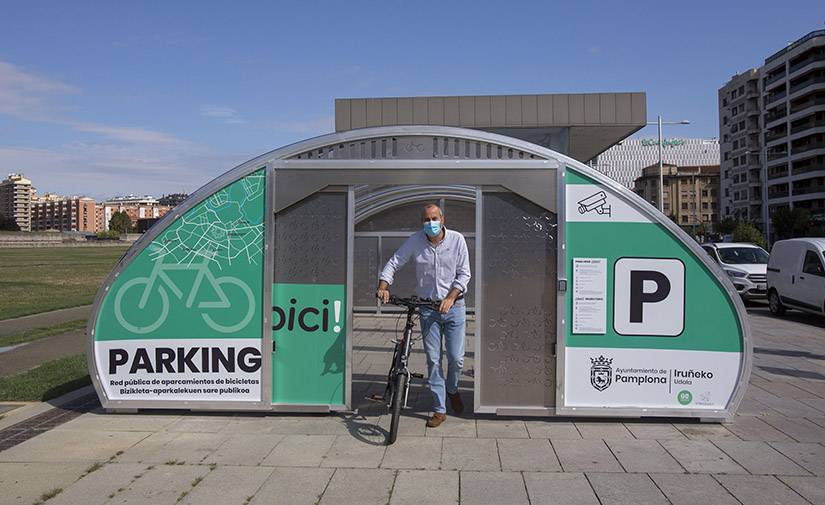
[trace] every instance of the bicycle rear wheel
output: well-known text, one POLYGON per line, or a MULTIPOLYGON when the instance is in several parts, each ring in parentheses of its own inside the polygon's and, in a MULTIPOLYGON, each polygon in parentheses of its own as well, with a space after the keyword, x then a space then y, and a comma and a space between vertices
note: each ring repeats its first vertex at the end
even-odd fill
POLYGON ((403 373, 398 373, 396 378, 395 389, 393 394, 392 407, 391 422, 388 441, 388 445, 393 443, 396 441, 401 411, 404 401, 408 378, 407 374, 403 373))

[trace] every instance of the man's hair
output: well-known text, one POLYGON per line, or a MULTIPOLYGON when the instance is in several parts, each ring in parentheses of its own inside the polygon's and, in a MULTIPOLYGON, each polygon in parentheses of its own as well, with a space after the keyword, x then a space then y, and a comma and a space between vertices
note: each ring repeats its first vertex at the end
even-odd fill
POLYGON ((422 219, 423 217, 424 211, 425 211, 430 208, 434 208, 438 209, 439 215, 443 220, 443 213, 439 205, 432 203, 425 205, 422 210, 422 219))

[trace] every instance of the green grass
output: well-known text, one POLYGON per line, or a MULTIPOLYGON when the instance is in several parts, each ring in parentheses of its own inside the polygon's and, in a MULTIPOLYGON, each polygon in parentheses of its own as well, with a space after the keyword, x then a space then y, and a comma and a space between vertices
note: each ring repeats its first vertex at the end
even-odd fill
POLYGON ((0 320, 55 310, 91 304, 103 282, 125 252, 127 247, 63 247, 45 248, 8 248, 0 249, 0 291, 3 295, 0 299, 0 320))
POLYGON ((24 401, 29 402, 46 401, 83 387, 91 383, 85 353, 48 362, 36 368, 20 374, 8 377, 0 378, 0 401, 24 401))
POLYGON ((65 323, 35 329, 20 333, 4 336, 0 336, 0 347, 6 347, 34 341, 62 334, 67 332, 85 328, 87 324, 87 320, 83 319, 79 319, 65 323))

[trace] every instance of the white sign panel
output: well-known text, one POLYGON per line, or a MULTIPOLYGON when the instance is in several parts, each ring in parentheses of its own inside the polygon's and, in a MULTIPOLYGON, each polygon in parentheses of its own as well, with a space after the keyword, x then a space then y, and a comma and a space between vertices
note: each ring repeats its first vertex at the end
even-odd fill
POLYGON ((582 334, 605 334, 607 313, 606 307, 607 291, 607 258, 573 258, 573 333, 582 334))
POLYGON ((109 400, 168 400, 191 401, 261 401, 261 376, 262 360, 260 339, 153 339, 149 340, 119 340, 95 342, 96 363, 108 364, 108 368, 99 366, 101 384, 109 400))
POLYGON ((679 336, 684 329, 685 299, 685 265, 680 259, 642 258, 621 258, 616 263, 614 269, 614 330, 621 335, 668 336, 679 336))
POLYGON ((605 186, 598 185, 567 184, 566 189, 566 222, 625 222, 647 223, 652 222, 649 218, 605 186))
POLYGON ((600 407, 702 409, 720 410, 726 407, 735 387, 739 372, 741 353, 728 352, 644 349, 592 348, 577 348, 567 347, 566 352, 565 385, 565 407, 600 407))

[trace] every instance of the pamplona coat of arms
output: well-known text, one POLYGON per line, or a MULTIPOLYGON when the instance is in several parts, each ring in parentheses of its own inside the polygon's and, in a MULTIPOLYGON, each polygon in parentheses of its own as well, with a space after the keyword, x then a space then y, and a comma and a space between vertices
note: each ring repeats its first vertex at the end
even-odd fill
POLYGON ((613 358, 606 358, 602 355, 597 358, 591 358, 591 364, 590 381, 592 386, 599 391, 603 391, 609 387, 612 383, 612 364, 613 358))

